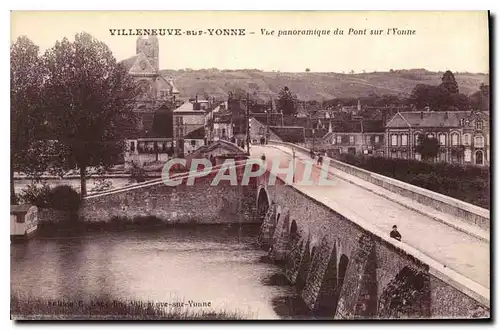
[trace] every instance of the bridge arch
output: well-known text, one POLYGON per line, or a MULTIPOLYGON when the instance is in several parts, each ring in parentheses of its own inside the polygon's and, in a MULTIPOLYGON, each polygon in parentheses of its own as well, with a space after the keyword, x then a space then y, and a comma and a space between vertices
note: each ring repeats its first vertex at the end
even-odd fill
POLYGON ((298 233, 298 228, 297 224, 295 220, 293 220, 290 225, 289 232, 291 236, 297 235, 298 233))
POLYGON ((271 201, 269 197, 267 189, 263 187, 262 187, 258 190, 257 199, 257 217, 261 223, 264 219, 268 211, 271 204, 271 201))

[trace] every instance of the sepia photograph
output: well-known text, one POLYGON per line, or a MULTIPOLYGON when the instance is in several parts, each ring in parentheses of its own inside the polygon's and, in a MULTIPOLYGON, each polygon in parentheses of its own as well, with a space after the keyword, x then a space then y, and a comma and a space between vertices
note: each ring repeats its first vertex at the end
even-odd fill
POLYGON ((41 320, 280 320, 285 321, 434 320, 489 321, 490 317, 491 259, 490 235, 491 179, 490 12, 477 11, 18 11, 10 12, 10 319, 16 321, 41 320))

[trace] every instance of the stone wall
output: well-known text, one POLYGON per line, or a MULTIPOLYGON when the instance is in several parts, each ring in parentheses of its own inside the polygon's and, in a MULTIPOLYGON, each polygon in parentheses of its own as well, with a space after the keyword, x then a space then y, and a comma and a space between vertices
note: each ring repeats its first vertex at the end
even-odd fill
POLYGON ((55 223, 64 222, 70 219, 71 215, 71 213, 67 211, 45 208, 38 208, 38 218, 39 222, 43 222, 47 223, 50 222, 55 223))
POLYGON ((276 185, 267 187, 270 198, 277 208, 287 208, 287 216, 281 218, 271 227, 267 228, 267 237, 274 237, 272 250, 277 249, 285 260, 285 274, 289 281, 294 285, 308 307, 318 317, 344 319, 367 318, 444 318, 489 317, 489 301, 479 301, 467 294, 463 287, 452 281, 439 279, 430 272, 430 266, 418 257, 395 245, 380 233, 366 229, 351 219, 346 218, 330 208, 278 180, 276 185), (293 221, 298 227, 298 238, 294 238, 286 230, 293 221))
POLYGON ((174 187, 167 186, 159 181, 153 184, 144 184, 118 190, 108 194, 101 194, 95 197, 91 196, 84 199, 79 215, 86 221, 109 221, 113 219, 126 219, 131 220, 136 218, 151 217, 159 218, 167 223, 198 223, 209 224, 232 223, 250 223, 259 221, 254 217, 255 211, 255 188, 251 186, 231 186, 228 181, 222 181, 216 186, 211 185, 212 177, 196 179, 195 185, 182 184, 174 187))

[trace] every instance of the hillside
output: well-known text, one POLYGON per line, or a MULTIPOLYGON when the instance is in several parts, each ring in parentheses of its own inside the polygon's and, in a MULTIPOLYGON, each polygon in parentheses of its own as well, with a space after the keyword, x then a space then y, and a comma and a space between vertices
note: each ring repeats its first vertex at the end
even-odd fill
MULTIPOLYGON (((392 72, 380 72, 353 74, 303 72, 302 73, 266 72, 255 70, 219 70, 215 69, 197 70, 162 70, 162 74, 173 77, 182 97, 191 97, 197 94, 201 95, 206 94, 222 97, 226 97, 228 92, 242 89, 263 99, 267 99, 271 96, 275 97, 281 88, 286 85, 302 100, 326 100, 336 98, 363 97, 374 93, 380 95, 386 94, 391 95, 406 96, 418 84, 437 85, 441 83, 442 73, 426 71, 422 69, 404 70, 399 70, 392 72)), ((485 74, 461 73, 454 73, 461 93, 470 94, 478 90, 481 83, 488 84, 489 76, 485 74)))

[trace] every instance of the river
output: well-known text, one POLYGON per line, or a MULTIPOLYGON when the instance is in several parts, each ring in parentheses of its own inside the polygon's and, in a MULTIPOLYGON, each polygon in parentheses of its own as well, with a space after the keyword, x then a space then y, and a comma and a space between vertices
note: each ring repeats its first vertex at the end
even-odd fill
POLYGON ((158 231, 131 231, 116 233, 100 233, 68 238, 43 237, 39 235, 27 243, 11 244, 11 291, 30 297, 54 300, 121 299, 167 303, 186 301, 209 302, 215 311, 236 312, 246 318, 257 319, 273 319, 294 316, 291 305, 297 305, 294 287, 277 283, 283 275, 280 267, 265 261, 266 252, 257 248, 255 244, 260 227, 253 225, 241 226, 208 226, 162 229, 158 231))

